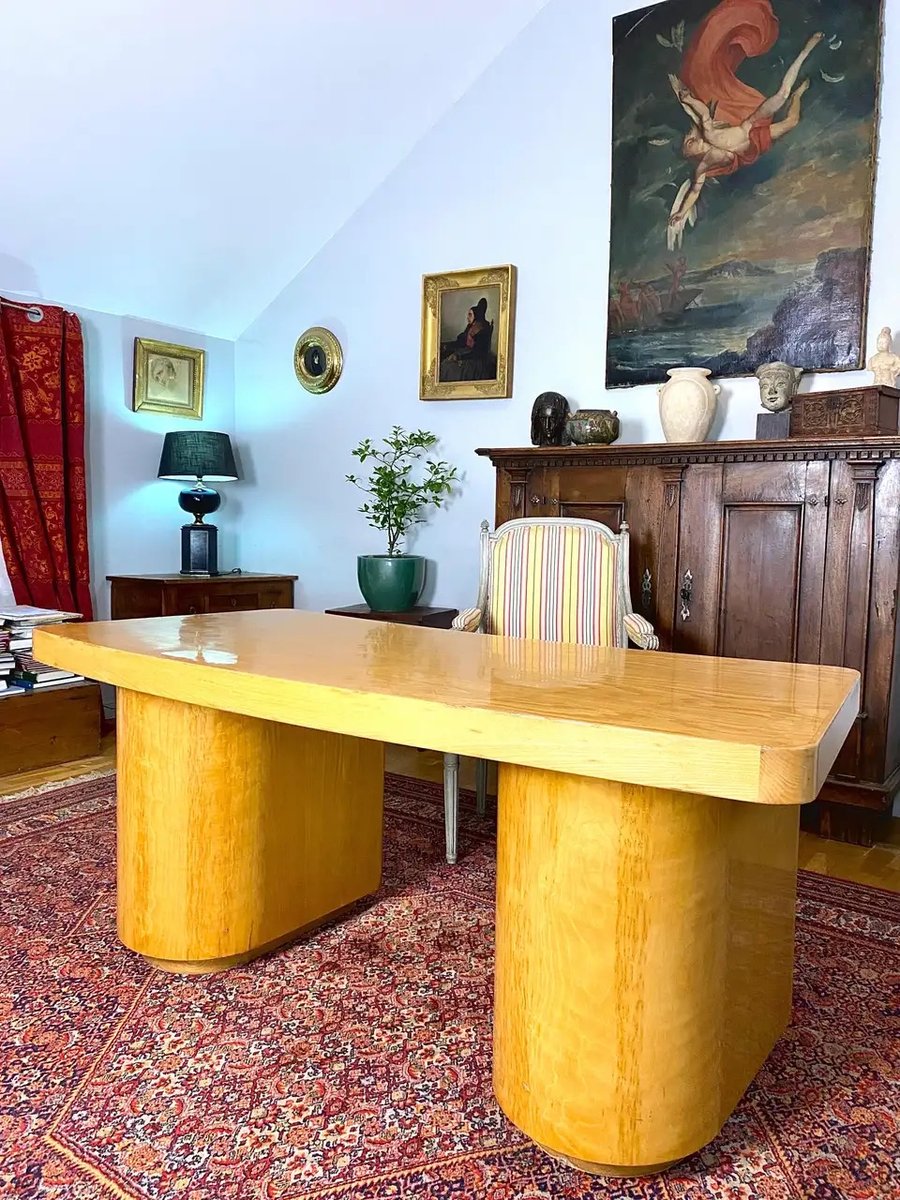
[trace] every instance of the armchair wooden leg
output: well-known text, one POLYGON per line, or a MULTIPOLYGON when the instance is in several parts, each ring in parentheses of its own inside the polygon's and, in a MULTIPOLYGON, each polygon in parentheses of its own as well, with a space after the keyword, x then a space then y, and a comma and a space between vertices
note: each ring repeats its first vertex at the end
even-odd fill
POLYGON ((459 789, 458 785, 459 765, 459 755, 446 753, 443 758, 444 766, 444 792, 446 859, 448 864, 455 864, 457 860, 458 812, 459 789))
POLYGON ((476 764, 476 811, 478 816, 483 818, 486 814, 487 784, 487 780, 488 764, 486 760, 477 759, 476 764))

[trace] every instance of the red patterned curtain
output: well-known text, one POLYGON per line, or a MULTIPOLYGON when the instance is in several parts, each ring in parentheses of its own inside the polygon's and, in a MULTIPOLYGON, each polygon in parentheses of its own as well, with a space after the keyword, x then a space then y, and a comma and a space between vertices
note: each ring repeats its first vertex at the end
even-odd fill
POLYGON ((0 543, 17 603, 81 612, 87 620, 92 616, 89 579, 84 442, 84 373, 82 333, 78 317, 59 308, 42 306, 43 319, 33 322, 25 311, 0 303, 0 543))

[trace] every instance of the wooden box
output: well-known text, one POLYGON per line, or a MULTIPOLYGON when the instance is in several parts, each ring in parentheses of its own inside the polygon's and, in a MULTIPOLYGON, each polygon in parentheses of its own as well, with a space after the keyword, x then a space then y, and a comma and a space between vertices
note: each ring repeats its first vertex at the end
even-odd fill
POLYGON ((898 433, 898 415, 900 411, 900 389, 875 384, 864 387, 795 395, 790 415, 790 437, 847 437, 890 436, 898 433))
POLYGON ((8 695, 0 700, 0 770, 4 775, 46 767, 97 755, 100 750, 101 726, 100 688, 96 682, 86 681, 8 695))

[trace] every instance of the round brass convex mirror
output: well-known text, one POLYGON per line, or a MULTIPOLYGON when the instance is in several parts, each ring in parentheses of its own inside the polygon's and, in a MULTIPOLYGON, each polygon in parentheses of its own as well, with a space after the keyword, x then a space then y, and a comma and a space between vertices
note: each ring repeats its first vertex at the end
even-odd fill
POLYGON ((342 369, 342 348, 336 337, 329 331, 321 327, 314 327, 305 331, 298 339, 294 351, 294 369, 299 382, 308 392, 319 394, 332 390, 340 377, 342 369))

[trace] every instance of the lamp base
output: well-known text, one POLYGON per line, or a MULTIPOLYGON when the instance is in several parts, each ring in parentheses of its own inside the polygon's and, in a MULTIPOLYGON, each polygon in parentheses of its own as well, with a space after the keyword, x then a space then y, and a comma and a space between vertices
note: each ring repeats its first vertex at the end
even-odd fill
POLYGON ((217 559, 217 527, 200 523, 181 526, 181 553, 182 563, 180 573, 184 575, 214 576, 219 574, 217 559))

